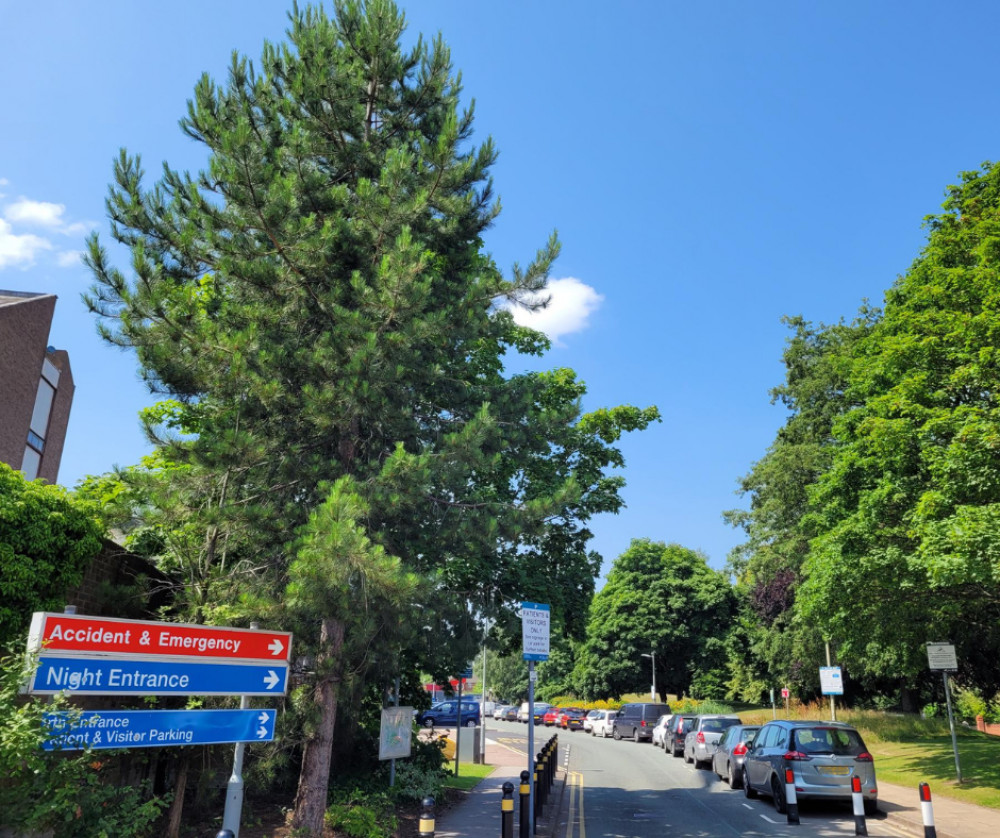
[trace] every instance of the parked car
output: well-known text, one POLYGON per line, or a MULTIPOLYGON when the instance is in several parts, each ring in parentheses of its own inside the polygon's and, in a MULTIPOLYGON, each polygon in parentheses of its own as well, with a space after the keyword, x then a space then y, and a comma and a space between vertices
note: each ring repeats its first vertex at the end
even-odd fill
POLYGON ((598 710, 596 715, 591 722, 591 732, 592 736, 600 736, 603 738, 613 735, 614 725, 617 715, 617 711, 613 710, 598 710))
POLYGON ((529 719, 530 709, 529 702, 525 701, 519 707, 517 715, 517 721, 524 723, 527 723, 529 719))
POLYGON ((685 762, 694 763, 695 767, 700 768, 710 762, 724 731, 728 728, 740 724, 740 719, 736 716, 711 714, 697 716, 690 731, 686 734, 684 744, 684 756, 685 762))
POLYGON ((560 715, 564 709, 560 707, 550 706, 544 713, 542 717, 542 723, 546 726, 550 726, 558 724, 560 715))
POLYGON ((782 815, 786 810, 784 781, 786 769, 793 769, 797 800, 822 799, 851 801, 853 777, 860 778, 865 814, 872 815, 877 811, 877 788, 873 757, 856 729, 844 723, 778 720, 765 724, 755 738, 745 757, 742 773, 745 796, 751 799, 759 794, 771 797, 777 812, 782 815))
POLYGON ((665 746, 665 735, 671 719, 673 718, 673 714, 662 714, 653 729, 651 742, 654 746, 662 748, 665 746))
POLYGON ((509 709, 510 705, 505 705, 497 704, 494 710, 492 715, 495 720, 500 720, 504 719, 504 715, 508 709, 509 709))
POLYGON ((583 729, 583 725, 587 712, 581 708, 574 708, 572 707, 563 709, 559 716, 558 725, 561 729, 568 730, 579 730, 583 729))
POLYGON ((675 757, 682 756, 685 736, 690 730, 696 717, 692 714, 675 714, 671 720, 664 738, 664 751, 675 757))
POLYGON ((652 736, 652 730, 660 716, 669 712, 669 708, 666 704, 658 703, 632 703, 623 705, 619 712, 615 723, 614 738, 619 739, 630 738, 637 743, 644 740, 650 740, 652 736))
POLYGON ((535 702, 534 709, 533 721, 535 725, 541 724, 545 714, 552 708, 552 705, 542 702, 535 702))
POLYGON ((460 713, 458 700, 438 702, 430 708, 418 714, 417 719, 418 723, 428 728, 432 728, 436 726, 453 726, 476 727, 480 721, 480 708, 478 704, 462 702, 460 713))
POLYGON ((740 787, 742 782, 742 769, 745 756, 757 733, 760 729, 760 725, 747 725, 739 724, 728 728, 720 741, 712 759, 712 768, 719 777, 727 781, 731 787, 735 789, 740 787))
POLYGON ((512 705, 507 707, 502 720, 515 722, 518 721, 518 715, 519 709, 517 705, 512 705))
POLYGON ((589 711, 584 719, 583 726, 583 730, 586 732, 592 732, 592 723, 601 711, 596 709, 589 711))

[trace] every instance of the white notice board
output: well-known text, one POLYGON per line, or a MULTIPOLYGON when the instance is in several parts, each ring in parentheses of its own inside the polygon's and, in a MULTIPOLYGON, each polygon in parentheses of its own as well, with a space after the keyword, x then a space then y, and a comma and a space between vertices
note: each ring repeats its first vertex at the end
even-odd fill
POLYGON ((549 658, 550 620, 550 605, 524 602, 521 605, 523 660, 545 661, 549 658))

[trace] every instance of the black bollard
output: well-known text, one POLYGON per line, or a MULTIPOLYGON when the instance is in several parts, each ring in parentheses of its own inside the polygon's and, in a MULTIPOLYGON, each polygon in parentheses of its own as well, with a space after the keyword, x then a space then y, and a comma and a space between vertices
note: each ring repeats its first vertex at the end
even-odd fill
POLYGON ((536 761, 534 767, 533 775, 534 789, 534 808, 533 817, 534 819, 533 826, 537 827, 537 820, 541 813, 542 806, 541 793, 541 769, 540 764, 536 761))
POLYGON ((520 799, 519 822, 519 838, 531 838, 530 833, 530 776, 529 772, 526 770, 521 772, 519 794, 520 799))
POLYGON ((428 796, 423 799, 422 804, 422 809, 419 821, 419 834, 420 838, 433 838, 435 831, 435 813, 434 808, 435 802, 433 798, 428 796))
POLYGON ((505 782, 502 786, 501 815, 501 838, 513 838, 513 812, 514 808, 513 793, 513 784, 509 782, 505 782))

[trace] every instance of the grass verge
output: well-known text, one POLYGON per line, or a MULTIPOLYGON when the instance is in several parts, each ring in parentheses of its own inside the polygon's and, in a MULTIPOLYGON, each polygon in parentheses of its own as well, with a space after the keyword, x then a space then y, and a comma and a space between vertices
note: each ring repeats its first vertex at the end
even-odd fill
POLYGON ((443 784, 446 788, 451 788, 461 790, 470 790, 483 779, 491 775, 495 771, 495 766, 461 762, 459 766, 459 776, 456 777, 453 773, 446 778, 443 784))

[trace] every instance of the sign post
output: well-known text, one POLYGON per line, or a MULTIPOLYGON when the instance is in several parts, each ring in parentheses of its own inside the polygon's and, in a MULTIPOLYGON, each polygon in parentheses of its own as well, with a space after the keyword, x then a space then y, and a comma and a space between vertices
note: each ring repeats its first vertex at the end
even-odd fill
MULTIPOLYGON (((530 776, 534 773, 534 690, 536 678, 535 662, 548 660, 549 654, 550 628, 550 605, 522 601, 521 609, 523 659, 528 661, 529 687, 528 697, 529 705, 528 726, 528 770, 530 776)), ((535 812, 535 783, 532 781, 529 794, 529 812, 535 812)), ((534 835, 534 820, 532 816, 530 831, 534 835)))
POLYGON ((954 645, 940 642, 926 644, 929 666, 932 671, 941 671, 943 679, 946 702, 956 768, 957 781, 960 785, 963 781, 961 772, 958 747, 950 694, 949 679, 949 673, 957 671, 957 659, 954 645))

